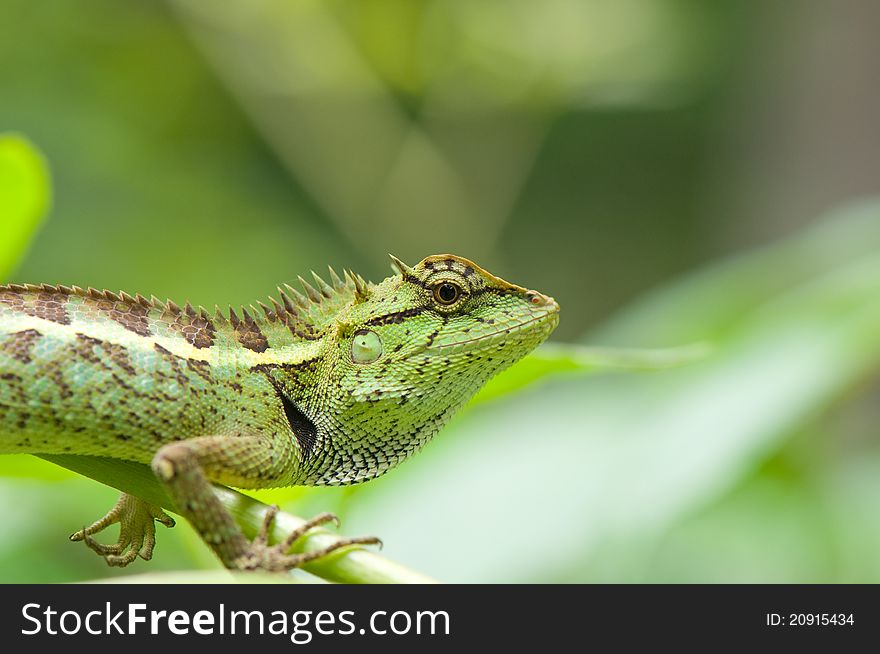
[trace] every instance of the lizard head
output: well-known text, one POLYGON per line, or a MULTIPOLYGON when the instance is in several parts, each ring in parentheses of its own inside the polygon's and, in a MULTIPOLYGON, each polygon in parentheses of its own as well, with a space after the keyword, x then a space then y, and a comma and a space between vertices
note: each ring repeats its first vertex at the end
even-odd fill
POLYGON ((358 282, 350 304, 337 316, 335 332, 328 341, 323 377, 328 388, 340 389, 334 399, 336 429, 347 433, 346 446, 358 452, 333 458, 363 461, 364 465, 343 467, 338 471, 323 471, 319 483, 347 483, 375 477, 421 447, 492 376, 522 358, 547 338, 558 323, 559 306, 553 298, 505 281, 466 259, 452 254, 429 256, 412 268, 392 256, 394 275, 375 285, 358 282))

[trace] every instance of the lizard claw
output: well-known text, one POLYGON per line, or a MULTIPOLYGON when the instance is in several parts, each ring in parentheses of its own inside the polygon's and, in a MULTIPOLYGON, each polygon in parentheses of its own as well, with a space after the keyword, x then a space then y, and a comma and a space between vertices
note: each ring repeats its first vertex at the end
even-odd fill
POLYGON ((116 567, 125 567, 139 557, 150 561, 155 544, 155 520, 168 527, 173 527, 176 523, 162 509, 128 494, 122 494, 116 505, 103 517, 91 525, 76 532, 69 537, 71 541, 84 541, 87 546, 105 559, 108 565, 116 567), (120 534, 116 543, 108 545, 97 542, 92 535, 115 523, 120 523, 120 534))
POLYGON ((281 541, 274 545, 268 545, 269 532, 279 510, 278 505, 273 505, 267 510, 259 532, 244 554, 236 561, 236 567, 241 570, 258 570, 280 572, 299 567, 308 562, 323 557, 342 548, 354 545, 378 545, 381 550, 382 544, 381 540, 375 537, 364 537, 342 538, 324 548, 290 555, 289 551, 293 544, 310 530, 315 527, 332 522, 339 528, 340 522, 338 517, 330 513, 321 513, 294 529, 281 541))

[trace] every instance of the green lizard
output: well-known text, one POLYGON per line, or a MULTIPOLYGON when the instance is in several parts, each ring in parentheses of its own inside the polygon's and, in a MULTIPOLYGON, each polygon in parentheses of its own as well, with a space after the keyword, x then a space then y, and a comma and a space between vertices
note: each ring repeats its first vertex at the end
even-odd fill
MULTIPOLYGON (((514 363, 547 338, 558 322, 558 304, 551 297, 505 282, 465 258, 437 254, 411 268, 392 256, 394 275, 375 285, 348 271, 343 280, 330 268, 330 284, 315 275, 314 286, 301 278, 304 294, 285 284, 268 304, 222 313, 126 294, 64 286, 0 285, 0 453, 96 455, 148 463, 186 518, 228 569, 287 570, 344 545, 379 542, 373 538, 347 538, 318 553, 287 554, 295 539, 311 527, 336 519, 323 513, 273 547, 266 542, 272 511, 255 541, 248 540, 211 490, 211 482, 249 489, 302 485, 340 485, 376 478, 421 448, 492 375, 514 363)), ((138 557, 150 559, 155 541, 154 520, 173 527, 173 520, 158 507, 125 493, 108 515, 70 537, 84 541, 111 565, 125 566, 138 557), (113 545, 98 544, 91 535, 119 521, 120 539, 113 545)))

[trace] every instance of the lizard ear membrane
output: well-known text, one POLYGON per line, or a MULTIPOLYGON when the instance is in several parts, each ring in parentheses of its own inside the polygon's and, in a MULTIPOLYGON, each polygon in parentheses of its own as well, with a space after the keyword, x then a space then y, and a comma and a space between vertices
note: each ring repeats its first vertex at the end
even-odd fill
POLYGON ((399 259, 393 255, 389 254, 391 261, 391 265, 392 271, 399 274, 403 277, 410 276, 412 272, 411 268, 404 263, 399 259))
POLYGON ((368 364, 377 360, 383 354, 383 347, 381 339, 377 333, 370 330, 363 329, 356 332, 351 344, 351 357, 354 362, 360 364, 368 364))

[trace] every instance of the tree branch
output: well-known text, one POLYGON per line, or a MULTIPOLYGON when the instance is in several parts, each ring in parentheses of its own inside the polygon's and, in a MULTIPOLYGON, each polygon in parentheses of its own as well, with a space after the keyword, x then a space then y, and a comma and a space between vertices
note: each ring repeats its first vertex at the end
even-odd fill
MULTIPOLYGON (((147 465, 105 457, 72 455, 40 455, 41 458, 173 512, 177 512, 177 508, 147 465)), ((411 570, 372 551, 358 547, 350 547, 305 564, 302 569, 326 580, 341 583, 436 583, 432 578, 411 570)), ((215 485, 215 492, 248 538, 253 538, 262 523, 268 505, 227 487, 215 485)), ((296 542, 291 551, 300 552, 320 549, 337 541, 339 537, 324 529, 314 528, 296 542)), ((274 522, 271 538, 275 543, 306 520, 279 511, 274 522)))

